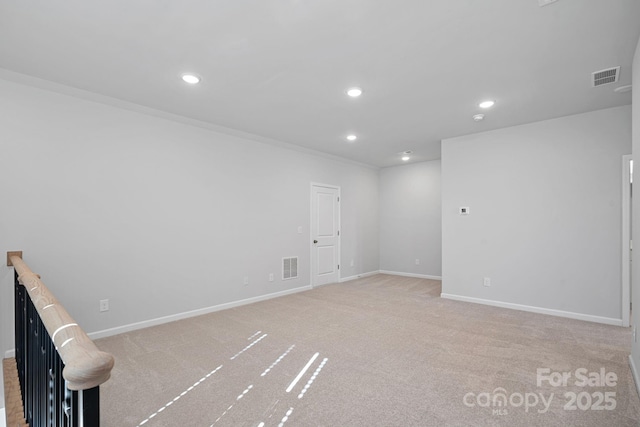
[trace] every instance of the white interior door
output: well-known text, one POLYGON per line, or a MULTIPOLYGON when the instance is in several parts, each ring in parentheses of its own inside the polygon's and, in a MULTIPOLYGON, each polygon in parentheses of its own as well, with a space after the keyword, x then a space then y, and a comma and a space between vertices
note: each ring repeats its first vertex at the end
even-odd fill
POLYGON ((311 189, 311 239, 312 243, 311 254, 311 277, 312 287, 339 281, 339 262, 340 258, 339 237, 340 208, 339 195, 339 188, 314 184, 311 189))

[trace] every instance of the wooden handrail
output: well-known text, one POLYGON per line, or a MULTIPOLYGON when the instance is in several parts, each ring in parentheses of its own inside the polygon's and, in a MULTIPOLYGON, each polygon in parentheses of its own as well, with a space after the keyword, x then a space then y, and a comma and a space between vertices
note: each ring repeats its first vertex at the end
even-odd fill
POLYGON ((18 274, 19 281, 26 289, 42 321, 65 365, 63 375, 69 390, 87 390, 100 385, 108 380, 115 361, 111 354, 100 351, 93 342, 68 313, 40 279, 40 275, 34 274, 18 255, 10 255, 9 259, 18 274))

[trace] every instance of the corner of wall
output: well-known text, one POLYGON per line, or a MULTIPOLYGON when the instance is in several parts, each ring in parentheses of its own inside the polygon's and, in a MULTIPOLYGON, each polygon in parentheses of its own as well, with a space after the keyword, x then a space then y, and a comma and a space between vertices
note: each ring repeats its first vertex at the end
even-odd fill
MULTIPOLYGON (((640 163, 640 90, 636 89, 640 87, 640 38, 635 51, 632 69, 632 85, 636 88, 632 93, 632 137, 633 157, 636 164, 640 163)), ((640 264, 637 259, 632 265, 632 304, 636 307, 640 307, 640 264)), ((640 242, 640 197, 635 197, 632 203, 632 239, 640 242)), ((632 342, 632 350, 629 358, 630 366, 632 370, 638 391, 640 391, 636 367, 640 365, 640 343, 636 342, 632 342)), ((634 331, 640 323, 640 310, 633 310, 631 322, 634 331)))

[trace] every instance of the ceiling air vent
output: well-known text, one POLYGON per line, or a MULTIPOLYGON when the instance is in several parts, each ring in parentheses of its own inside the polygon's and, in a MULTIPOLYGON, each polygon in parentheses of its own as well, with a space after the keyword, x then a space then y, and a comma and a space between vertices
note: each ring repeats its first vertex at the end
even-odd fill
POLYGON ((291 257, 287 258, 283 258, 282 272, 282 276, 283 280, 292 279, 298 277, 298 257, 291 257))
POLYGON ((611 83, 617 82, 619 77, 620 67, 616 67, 594 72, 592 74, 592 86, 595 87, 611 83))

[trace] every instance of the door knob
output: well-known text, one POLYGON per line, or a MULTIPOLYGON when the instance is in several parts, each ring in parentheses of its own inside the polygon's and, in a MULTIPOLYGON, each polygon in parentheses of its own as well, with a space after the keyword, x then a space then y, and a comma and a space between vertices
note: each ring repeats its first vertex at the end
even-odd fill
POLYGON ((316 244, 319 242, 316 240, 314 240, 313 243, 316 244))

